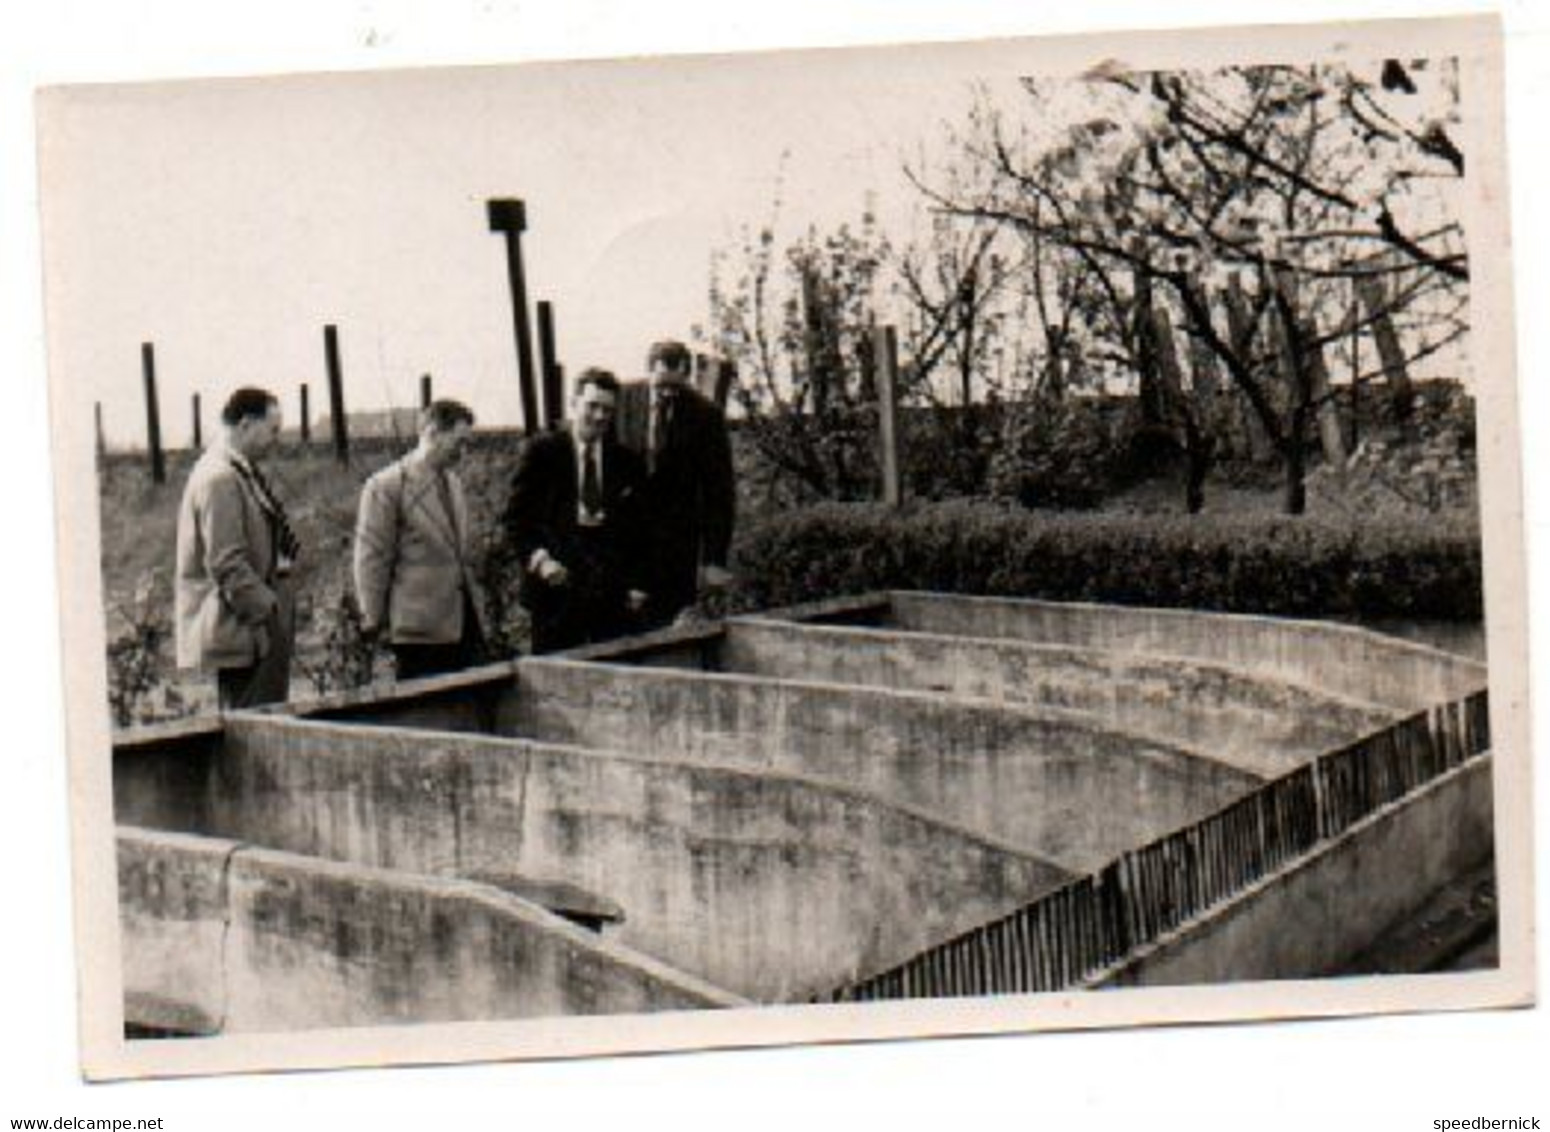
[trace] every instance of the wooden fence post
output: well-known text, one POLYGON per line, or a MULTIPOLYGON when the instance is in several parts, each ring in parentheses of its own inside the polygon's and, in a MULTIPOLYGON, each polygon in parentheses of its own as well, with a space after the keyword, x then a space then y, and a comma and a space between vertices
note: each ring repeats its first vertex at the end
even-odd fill
POLYGON ((564 419, 564 397, 560 371, 557 359, 552 303, 545 300, 536 303, 540 364, 540 373, 543 397, 543 420, 545 427, 555 426, 564 419))
POLYGON ((147 420, 148 445, 153 483, 162 484, 166 478, 164 454, 162 447, 155 369, 154 346, 149 342, 144 342, 141 347, 142 363, 147 420))
POLYGON ((192 450, 197 451, 201 450, 203 446, 202 442, 201 395, 197 392, 192 395, 192 450))
POLYGON ((432 378, 432 374, 423 374, 420 379, 420 406, 422 410, 429 407, 433 399, 432 378))
POLYGON ((486 202, 490 230, 504 233, 507 253, 508 279, 512 297, 513 325, 519 373, 520 392, 525 432, 530 435, 540 427, 525 277, 520 242, 526 223, 524 202, 519 199, 491 199, 486 202))
POLYGON ((342 465, 348 465, 348 436, 341 364, 338 343, 337 327, 331 323, 324 327, 325 357, 328 374, 333 437, 336 459, 342 465))
POLYGON ((300 386, 300 406, 299 427, 300 443, 304 446, 310 445, 310 424, 309 391, 307 383, 303 382, 300 386))
POLYGON ((875 372, 877 381, 883 500, 888 506, 897 507, 902 503, 902 489, 898 448, 898 412, 897 397, 898 365, 896 333, 892 326, 880 326, 873 331, 873 348, 876 361, 875 372))
POLYGON ((717 363, 717 370, 712 395, 713 401, 724 414, 731 389, 737 377, 737 367, 735 362, 727 359, 719 359, 717 363))
POLYGON ((99 463, 105 459, 107 450, 103 422, 102 407, 100 402, 94 402, 94 409, 96 451, 99 463))

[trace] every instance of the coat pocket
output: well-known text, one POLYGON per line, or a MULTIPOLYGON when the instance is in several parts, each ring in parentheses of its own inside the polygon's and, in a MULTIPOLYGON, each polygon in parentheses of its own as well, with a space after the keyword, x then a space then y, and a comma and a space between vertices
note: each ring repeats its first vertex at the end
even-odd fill
POLYGON ((437 565, 400 565, 393 581, 389 602, 390 629, 394 639, 416 641, 456 641, 462 631, 462 595, 460 587, 460 573, 457 568, 437 565))
POLYGON ((222 601, 219 591, 213 588, 205 596, 199 608, 196 624, 201 657, 206 666, 224 664, 246 665, 258 659, 255 635, 253 629, 241 622, 233 611, 222 601))

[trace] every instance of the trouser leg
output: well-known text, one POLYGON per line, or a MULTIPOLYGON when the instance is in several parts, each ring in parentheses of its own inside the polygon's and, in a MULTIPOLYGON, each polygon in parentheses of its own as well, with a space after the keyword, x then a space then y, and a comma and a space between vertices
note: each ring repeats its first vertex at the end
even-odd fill
POLYGON ((266 624, 269 649, 251 666, 219 670, 217 678, 218 701, 222 710, 235 710, 288 701, 290 691, 290 671, 294 645, 295 619, 294 592, 288 579, 280 579, 274 584, 278 603, 266 624))

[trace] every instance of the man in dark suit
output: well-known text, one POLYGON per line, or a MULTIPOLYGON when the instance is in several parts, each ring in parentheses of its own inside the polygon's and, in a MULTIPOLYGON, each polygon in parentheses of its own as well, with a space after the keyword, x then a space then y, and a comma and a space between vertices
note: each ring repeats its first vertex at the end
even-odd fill
POLYGON ((668 624, 696 603, 702 590, 720 590, 732 582, 728 561, 735 511, 735 493, 728 427, 720 409, 690 386, 690 353, 680 341, 661 341, 652 346, 648 356, 650 396, 644 454, 647 462, 646 497, 646 550, 649 568, 647 621, 652 625, 668 624))
POLYGON ((533 653, 549 652, 629 633, 647 599, 638 546, 643 470, 639 457, 615 441, 612 426, 620 384, 611 372, 588 368, 576 378, 570 426, 535 437, 524 447, 514 475, 504 521, 509 543, 521 568, 521 598, 531 617, 533 653))

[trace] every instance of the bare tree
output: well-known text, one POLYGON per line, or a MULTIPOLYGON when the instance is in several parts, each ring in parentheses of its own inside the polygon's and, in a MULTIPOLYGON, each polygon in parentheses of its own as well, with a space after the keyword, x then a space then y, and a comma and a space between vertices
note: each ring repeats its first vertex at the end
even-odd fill
MULTIPOLYGON (((1095 300, 1077 329, 1085 347, 1116 358, 1139 379, 1143 422, 1175 428, 1190 459, 1192 509, 1219 415, 1208 410, 1213 375, 1224 371, 1285 466, 1287 511, 1300 512, 1305 504, 1306 447, 1315 421, 1328 458, 1343 458, 1343 433, 1324 351, 1353 333, 1372 332, 1387 355, 1396 342, 1383 336, 1404 315, 1411 358, 1433 352, 1466 333, 1468 265, 1449 193, 1464 168, 1449 127, 1458 110, 1456 80, 1449 64, 1389 63, 1374 80, 1343 67, 1236 67, 1214 72, 1096 73, 1074 88, 1024 81, 1024 116, 983 104, 965 132, 955 176, 947 186, 921 185, 935 206, 949 214, 1007 228, 1061 249, 1063 271, 1077 274, 1095 300), (1194 364, 1186 375, 1174 355, 1174 330, 1186 337, 1194 364), (1069 120, 1056 130, 1048 121, 1064 96, 1069 120), (1430 117, 1407 105, 1426 87, 1430 117)), ((1395 380, 1398 359, 1388 355, 1380 372, 1395 380)))
POLYGON ((697 336, 738 366, 739 380, 732 393, 742 413, 741 431, 761 463, 767 488, 777 503, 817 498, 858 499, 871 495, 875 473, 872 418, 876 397, 871 375, 869 346, 874 285, 890 248, 869 214, 859 224, 825 235, 812 228, 784 245, 777 241, 773 222, 755 233, 746 230, 739 248, 719 254, 713 266, 708 325, 697 336))

